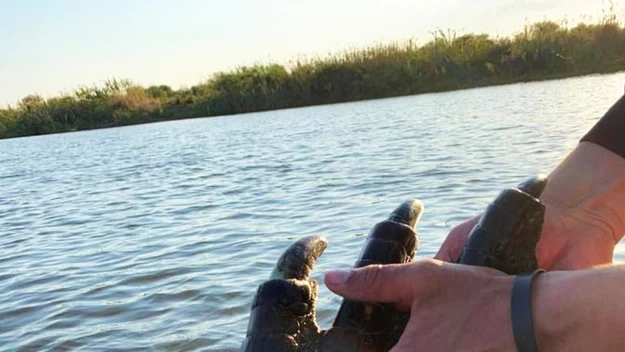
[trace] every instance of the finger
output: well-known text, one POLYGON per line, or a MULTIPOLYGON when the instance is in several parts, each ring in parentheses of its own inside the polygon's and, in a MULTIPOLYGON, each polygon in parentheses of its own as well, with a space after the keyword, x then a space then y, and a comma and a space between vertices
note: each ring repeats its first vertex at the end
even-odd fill
POLYGON ((371 265, 362 268, 345 271, 330 271, 325 274, 324 281, 327 287, 333 292, 346 298, 359 301, 389 303, 395 303, 399 309, 407 309, 410 307, 413 295, 413 289, 415 273, 410 272, 411 265, 371 265))
POLYGON ((468 220, 463 223, 458 225, 452 229, 434 258, 440 260, 453 263, 457 262, 467 241, 469 234, 478 222, 481 216, 477 216, 469 220, 468 220))

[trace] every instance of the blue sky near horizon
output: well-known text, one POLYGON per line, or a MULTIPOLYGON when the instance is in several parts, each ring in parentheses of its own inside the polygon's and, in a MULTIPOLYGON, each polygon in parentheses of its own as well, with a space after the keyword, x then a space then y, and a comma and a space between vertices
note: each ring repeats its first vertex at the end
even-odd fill
MULTIPOLYGON (((36 93, 48 97, 72 91, 81 85, 99 84, 108 78, 126 78, 143 85, 168 84, 175 88, 193 85, 207 78, 213 73, 248 64, 274 62, 285 63, 299 56, 321 56, 353 47, 362 47, 378 43, 414 38, 420 43, 428 42, 433 30, 439 29, 507 35, 521 29, 525 24, 546 19, 560 20, 566 18, 574 23, 583 19, 598 20, 609 7, 609 0, 442 0, 434 1, 402 0, 319 0, 314 3, 282 0, 233 0, 227 1, 204 0, 157 1, 141 0, 0 0, 0 106, 13 103, 28 94, 36 93)), ((622 0, 614 0, 618 15, 622 16, 622 0)))

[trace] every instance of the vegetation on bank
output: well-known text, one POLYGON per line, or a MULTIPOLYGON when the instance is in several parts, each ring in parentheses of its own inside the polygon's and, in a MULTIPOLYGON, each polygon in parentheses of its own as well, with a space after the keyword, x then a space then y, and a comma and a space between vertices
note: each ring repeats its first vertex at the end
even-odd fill
POLYGON ((231 72, 219 73, 209 80, 193 87, 176 90, 164 85, 145 88, 127 81, 111 80, 102 87, 82 87, 72 94, 46 99, 36 95, 27 96, 15 106, 0 110, 0 138, 4 138, 107 127, 176 119, 223 115, 331 103, 450 90, 473 87, 625 70, 625 28, 612 16, 597 24, 581 24, 571 29, 550 21, 537 23, 510 38, 494 38, 481 34, 468 34, 459 36, 439 31, 429 43, 419 46, 412 42, 384 45, 346 52, 322 59, 299 61, 288 68, 278 64, 260 65, 239 68, 231 72))

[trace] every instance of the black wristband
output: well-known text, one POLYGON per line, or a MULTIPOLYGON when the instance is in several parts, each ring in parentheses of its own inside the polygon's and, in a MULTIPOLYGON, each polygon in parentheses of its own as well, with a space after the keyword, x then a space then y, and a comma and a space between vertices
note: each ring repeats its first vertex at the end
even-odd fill
POLYGON ((532 284, 535 277, 546 271, 539 269, 530 274, 520 275, 515 278, 512 291, 511 306, 511 311, 512 325, 515 343, 518 352, 538 352, 537 342, 533 325, 532 306, 532 284))
POLYGON ((625 158, 625 95, 616 103, 610 109, 594 126, 581 140, 581 142, 590 142, 601 146, 625 158))

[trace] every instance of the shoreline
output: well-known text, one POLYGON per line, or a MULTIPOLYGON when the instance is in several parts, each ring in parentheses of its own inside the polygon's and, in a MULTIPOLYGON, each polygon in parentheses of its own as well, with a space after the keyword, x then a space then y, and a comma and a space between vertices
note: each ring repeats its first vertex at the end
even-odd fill
POLYGON ((580 78, 584 77, 601 76, 621 73, 625 73, 625 66, 624 68, 612 71, 604 72, 596 72, 569 76, 565 75, 556 75, 553 77, 549 77, 498 83, 453 89, 436 91, 430 91, 421 93, 390 96, 366 99, 341 101, 310 105, 305 105, 266 110, 249 111, 245 112, 231 114, 174 118, 163 118, 141 122, 85 128, 78 130, 71 130, 29 135, 10 137, 4 137, 0 136, 0 141, 4 140, 24 138, 52 135, 108 129, 141 125, 194 119, 205 118, 212 118, 243 115, 249 114, 314 107, 319 106, 344 104, 380 100, 399 98, 432 94, 450 93, 460 91, 520 84, 527 84, 551 81, 555 81, 580 78))
POLYGON ((548 21, 533 24, 512 38, 492 38, 483 34, 468 34, 450 38, 441 33, 423 46, 417 46, 412 42, 358 49, 322 59, 298 62, 291 68, 276 64, 241 67, 231 72, 219 73, 207 81, 187 89, 174 90, 164 85, 144 88, 126 80, 108 80, 103 87, 82 87, 72 94, 45 99, 37 95, 29 95, 15 106, 0 110, 0 139, 90 130, 186 119, 225 116, 324 105, 427 94, 522 83, 527 83, 615 73, 625 71, 625 29, 615 19, 597 24, 580 24, 573 28, 564 28, 556 23, 548 21))

